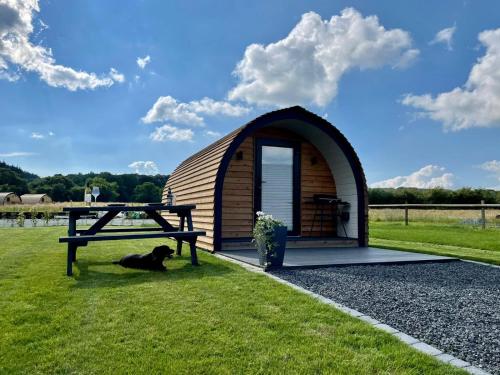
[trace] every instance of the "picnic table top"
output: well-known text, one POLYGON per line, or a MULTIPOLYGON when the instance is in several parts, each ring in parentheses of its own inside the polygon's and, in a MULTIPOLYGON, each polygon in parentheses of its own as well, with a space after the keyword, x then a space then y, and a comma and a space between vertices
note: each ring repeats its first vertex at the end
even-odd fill
POLYGON ((131 206, 123 205, 97 206, 82 206, 64 207, 63 210, 65 212, 78 212, 101 211, 183 211, 195 209, 196 205, 192 204, 176 205, 150 204, 152 205, 131 206))

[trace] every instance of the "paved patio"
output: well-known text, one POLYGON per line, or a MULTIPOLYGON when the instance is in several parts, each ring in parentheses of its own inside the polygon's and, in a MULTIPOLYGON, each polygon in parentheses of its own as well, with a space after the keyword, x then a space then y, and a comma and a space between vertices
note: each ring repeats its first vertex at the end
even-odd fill
MULTIPOLYGON (((358 265, 381 264, 414 263, 437 262, 447 262, 456 260, 455 258, 402 251, 390 250, 371 247, 357 248, 319 248, 297 249, 287 249, 285 254, 284 267, 289 268, 315 268, 333 266, 358 265)), ((217 252, 220 254, 243 262, 259 266, 258 252, 254 249, 244 249, 242 250, 229 250, 217 252)))

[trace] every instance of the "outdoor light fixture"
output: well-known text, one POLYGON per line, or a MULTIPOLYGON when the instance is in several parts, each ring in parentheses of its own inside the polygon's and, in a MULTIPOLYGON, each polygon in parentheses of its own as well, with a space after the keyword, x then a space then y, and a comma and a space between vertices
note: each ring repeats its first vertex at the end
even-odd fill
POLYGON ((243 160, 243 151, 239 151, 237 152, 236 153, 236 160, 243 160))

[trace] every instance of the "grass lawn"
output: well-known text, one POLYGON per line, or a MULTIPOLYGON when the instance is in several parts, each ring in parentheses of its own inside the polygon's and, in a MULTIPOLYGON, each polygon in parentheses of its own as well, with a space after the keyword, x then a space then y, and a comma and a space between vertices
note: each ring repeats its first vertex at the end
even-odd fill
POLYGON ((407 227, 401 222, 370 222, 370 245, 374 246, 452 256, 456 256, 467 259, 491 263, 500 265, 500 229, 489 228, 485 230, 460 226, 456 226, 425 223, 411 223, 407 227))
POLYGON ((77 373, 112 374, 127 373, 166 374, 305 373, 366 374, 460 374, 465 373, 414 350, 387 334, 262 275, 255 274, 205 253, 200 254, 201 267, 190 266, 188 255, 167 261, 168 272, 162 273, 124 269, 109 262, 127 253, 145 251, 161 243, 157 240, 98 242, 80 250, 74 277, 65 277, 65 247, 57 243, 57 238, 64 233, 63 228, 0 229, 0 374, 21 373, 77 373))

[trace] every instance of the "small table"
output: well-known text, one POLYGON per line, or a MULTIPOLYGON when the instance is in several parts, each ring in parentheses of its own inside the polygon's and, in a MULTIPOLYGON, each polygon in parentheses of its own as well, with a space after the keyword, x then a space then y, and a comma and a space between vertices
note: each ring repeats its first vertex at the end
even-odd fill
POLYGON ((182 244, 183 240, 189 242, 191 253, 191 261, 193 265, 197 265, 196 242, 198 236, 206 235, 204 231, 193 231, 192 215, 191 211, 197 207, 194 205, 175 205, 153 204, 142 206, 127 206, 124 204, 114 204, 114 205, 91 207, 64 207, 63 211, 69 213, 68 236, 59 238, 59 243, 68 243, 67 272, 68 277, 72 275, 72 263, 76 261, 76 251, 79 246, 87 246, 89 241, 123 240, 132 239, 157 238, 173 238, 177 240, 177 255, 181 255, 182 244), (143 212, 157 223, 160 227, 128 228, 121 228, 103 229, 106 225, 121 212, 126 212, 129 211, 139 211, 143 212), (107 212, 88 229, 77 229, 77 220, 88 214, 93 211, 107 212), (179 226, 176 228, 160 215, 161 210, 176 214, 179 218, 179 226), (116 234, 96 235, 99 233, 121 233, 117 235, 116 234), (135 234, 133 232, 144 232, 146 233, 135 234), (187 230, 185 230, 185 224, 187 224, 187 230), (150 233, 155 231, 160 233, 150 233))
POLYGON ((323 236, 323 230, 324 218, 330 219, 335 226, 339 218, 344 231, 345 237, 347 237, 347 234, 345 226, 345 222, 349 220, 349 212, 345 212, 345 208, 349 208, 350 204, 339 199, 335 195, 323 194, 315 194, 312 199, 311 203, 315 204, 315 208, 312 222, 310 230, 310 234, 312 234, 317 217, 320 221, 320 236, 323 236))

